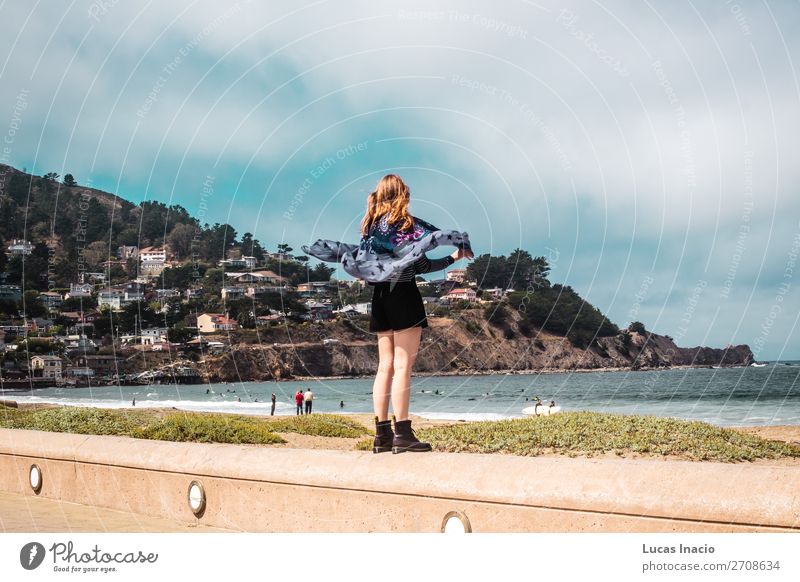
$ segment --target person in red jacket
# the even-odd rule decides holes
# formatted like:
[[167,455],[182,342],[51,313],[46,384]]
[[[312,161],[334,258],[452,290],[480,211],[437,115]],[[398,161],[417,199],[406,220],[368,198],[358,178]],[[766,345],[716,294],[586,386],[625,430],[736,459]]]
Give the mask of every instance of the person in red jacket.
[[302,390],[298,390],[295,396],[296,408],[296,414],[299,415],[303,414],[304,395]]

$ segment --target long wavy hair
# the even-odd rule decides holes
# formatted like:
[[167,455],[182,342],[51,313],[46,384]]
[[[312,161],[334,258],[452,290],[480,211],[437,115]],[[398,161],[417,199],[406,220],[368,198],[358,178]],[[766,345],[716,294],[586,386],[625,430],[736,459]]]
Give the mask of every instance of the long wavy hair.
[[398,226],[401,231],[410,230],[413,226],[413,219],[408,210],[410,198],[410,189],[398,175],[388,174],[379,181],[375,190],[368,195],[366,212],[361,222],[361,235],[366,235],[375,221],[385,214],[390,224]]

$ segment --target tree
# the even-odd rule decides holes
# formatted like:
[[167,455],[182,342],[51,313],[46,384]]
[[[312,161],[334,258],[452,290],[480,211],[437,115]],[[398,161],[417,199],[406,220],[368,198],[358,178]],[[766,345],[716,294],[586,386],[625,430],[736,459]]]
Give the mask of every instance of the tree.
[[155,326],[159,324],[159,317],[151,305],[145,302],[132,302],[125,306],[120,314],[115,314],[117,323],[121,333],[139,333],[140,330]]
[[195,330],[187,328],[185,324],[181,323],[169,328],[167,333],[169,341],[173,343],[183,343],[192,339],[195,335]]
[[505,286],[507,281],[506,272],[506,261],[505,257],[493,257],[489,254],[483,254],[474,258],[467,267],[465,275],[466,280],[476,282],[480,288],[488,288],[501,287]]
[[197,274],[201,276],[206,272],[206,268],[204,264],[193,265],[191,262],[181,265],[165,269],[160,276],[162,288],[169,288],[188,289],[193,284],[195,273],[195,266],[197,267]]
[[631,323],[628,327],[629,331],[635,332],[643,335],[647,333],[644,324],[638,321],[636,321]]
[[65,175],[64,180],[64,184],[69,187],[74,187],[78,185],[73,176],[73,175],[69,173]]
[[252,234],[248,232],[243,235],[241,243],[242,249],[242,254],[245,256],[253,256],[259,261],[263,261],[265,255],[264,250],[258,240],[253,238]]
[[84,250],[83,255],[88,265],[93,268],[98,266],[103,262],[110,259],[108,243],[104,241],[93,241],[88,244]]
[[170,249],[179,261],[191,256],[193,248],[193,243],[197,230],[195,226],[188,224],[177,224],[167,237],[167,243]]
[[204,259],[215,263],[225,258],[227,249],[232,245],[236,244],[237,232],[231,225],[217,223],[203,233],[204,242],[202,254]]
[[317,265],[308,271],[309,281],[329,281],[332,273],[336,270],[323,263],[318,263]]
[[42,317],[47,316],[47,310],[40,298],[39,292],[34,290],[26,290],[23,295],[23,302],[25,315],[29,318]]
[[6,244],[1,235],[0,236],[0,273],[4,272],[8,262],[8,258],[5,252],[6,248]]

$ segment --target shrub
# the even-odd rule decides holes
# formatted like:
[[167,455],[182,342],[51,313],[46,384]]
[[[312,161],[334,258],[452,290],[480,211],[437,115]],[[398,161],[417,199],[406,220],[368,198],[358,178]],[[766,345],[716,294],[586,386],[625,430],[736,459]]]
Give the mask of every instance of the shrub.
[[640,322],[636,321],[637,322],[633,322],[629,325],[628,330],[638,333],[643,335],[647,333],[644,325]]
[[369,433],[368,429],[361,423],[345,416],[333,414],[314,414],[275,418],[267,421],[268,428],[274,432],[295,433],[317,436],[348,438],[355,438]]
[[193,413],[174,413],[146,427],[140,427],[133,431],[132,437],[177,442],[210,442],[240,444],[276,444],[286,441],[272,432],[267,424],[253,419],[246,419],[222,415],[209,415]]
[[768,440],[731,429],[720,428],[701,422],[658,417],[587,412],[566,412],[551,416],[499,421],[472,422],[417,430],[419,439],[430,442],[436,451],[486,453],[500,453],[533,456],[549,452],[571,455],[581,454],[592,455],[613,451],[621,456],[629,452],[663,456],[672,455],[691,460],[711,460],[727,462],[750,461],[760,458],[774,459],[779,458],[800,457],[800,446]]
[[498,327],[504,324],[508,319],[508,312],[506,306],[501,303],[493,303],[484,308],[484,317],[489,323]]
[[466,330],[470,333],[474,335],[481,335],[483,331],[481,327],[476,323],[472,321],[467,321],[465,325]]

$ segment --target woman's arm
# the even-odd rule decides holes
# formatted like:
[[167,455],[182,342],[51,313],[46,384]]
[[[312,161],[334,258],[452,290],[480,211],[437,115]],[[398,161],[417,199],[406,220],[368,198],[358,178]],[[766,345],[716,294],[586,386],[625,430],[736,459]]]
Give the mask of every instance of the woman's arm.
[[441,270],[453,264],[455,260],[452,256],[448,256],[432,260],[429,259],[424,255],[414,262],[414,270],[415,274],[421,274]]

